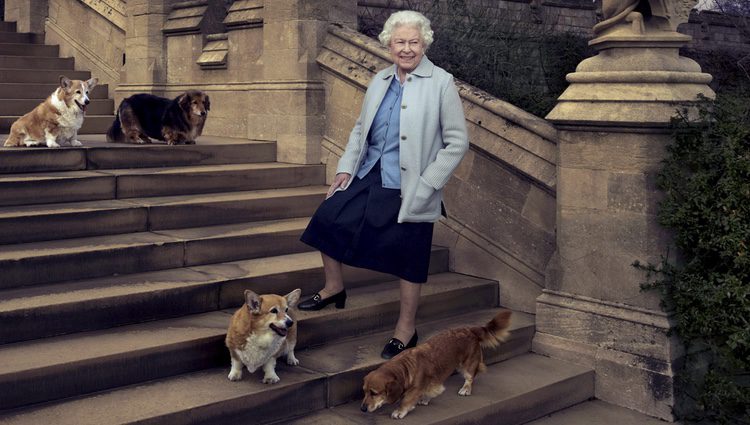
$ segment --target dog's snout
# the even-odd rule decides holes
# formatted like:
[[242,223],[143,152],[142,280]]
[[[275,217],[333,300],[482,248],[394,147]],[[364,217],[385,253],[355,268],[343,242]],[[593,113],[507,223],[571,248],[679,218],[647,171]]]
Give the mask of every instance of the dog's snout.
[[207,115],[206,114],[206,112],[205,111],[201,111],[200,115],[203,116]]
[[286,317],[285,324],[287,328],[291,327],[294,323],[293,319],[287,318]]
[[90,104],[90,100],[88,99],[86,99],[84,103],[86,104],[84,105],[86,105]]
[[363,412],[367,412],[368,409],[366,405],[363,403],[360,408],[361,411]]

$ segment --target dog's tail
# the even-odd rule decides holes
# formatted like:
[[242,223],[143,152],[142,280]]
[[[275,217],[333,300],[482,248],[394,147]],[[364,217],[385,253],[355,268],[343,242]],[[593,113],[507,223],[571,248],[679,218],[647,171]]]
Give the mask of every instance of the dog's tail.
[[114,121],[107,132],[106,136],[107,142],[114,143],[121,143],[125,141],[125,136],[122,130],[120,119],[119,108],[115,115]]
[[481,346],[485,348],[492,348],[497,347],[500,343],[505,341],[509,334],[508,328],[510,327],[512,311],[508,310],[502,310],[490,321],[483,327],[478,327],[471,329],[479,337]]

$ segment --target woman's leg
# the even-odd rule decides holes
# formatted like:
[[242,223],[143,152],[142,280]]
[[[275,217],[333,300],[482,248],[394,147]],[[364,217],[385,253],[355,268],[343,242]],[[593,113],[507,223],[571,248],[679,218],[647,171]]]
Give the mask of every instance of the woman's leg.
[[393,337],[401,341],[405,344],[411,339],[415,332],[416,318],[418,307],[420,294],[422,285],[402,279],[400,281],[400,312],[399,317]]
[[323,300],[338,293],[344,290],[342,271],[342,263],[321,252],[326,282],[324,288],[318,292]]

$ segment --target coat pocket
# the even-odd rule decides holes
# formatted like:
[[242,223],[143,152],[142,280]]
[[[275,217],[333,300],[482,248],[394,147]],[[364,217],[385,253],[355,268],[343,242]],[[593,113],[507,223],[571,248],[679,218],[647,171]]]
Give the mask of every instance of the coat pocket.
[[409,214],[418,215],[439,212],[440,204],[440,191],[437,190],[429,184],[420,176],[418,182],[413,201],[411,204]]

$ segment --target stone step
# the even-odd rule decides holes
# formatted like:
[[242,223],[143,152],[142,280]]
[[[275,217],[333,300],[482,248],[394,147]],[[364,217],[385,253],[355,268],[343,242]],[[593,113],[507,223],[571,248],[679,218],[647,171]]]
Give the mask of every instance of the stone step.
[[34,83],[59,83],[61,74],[71,79],[84,80],[91,78],[91,72],[87,71],[83,71],[69,70],[62,73],[58,70],[30,69],[0,69],[0,81],[8,83],[10,82],[19,84]]
[[[486,424],[519,425],[591,398],[594,393],[594,372],[584,367],[533,354],[525,354],[488,366],[486,373],[480,374],[474,382],[472,396],[466,397],[456,394],[464,381],[460,374],[454,374],[446,381],[444,393],[430,401],[428,406],[419,405],[403,419],[399,420],[398,424],[436,424],[447,425],[470,424]],[[395,423],[390,415],[397,405],[387,405],[372,413],[364,413],[360,411],[361,398],[346,404],[283,422],[288,425],[318,424],[335,425],[384,425]],[[596,422],[601,425],[607,422]]]
[[[304,165],[273,163],[206,165],[188,167],[114,170],[11,174],[0,175],[0,206],[25,206],[21,210],[0,208],[0,217],[19,211],[16,215],[29,212],[33,214],[36,208],[28,205],[122,198],[181,195],[296,187],[325,184],[324,167],[320,165]],[[0,234],[0,244],[3,238]]]
[[[38,203],[69,202],[111,199],[116,198],[116,180],[114,176],[94,171],[66,171],[68,172],[13,174],[0,175],[0,206],[25,206]],[[23,212],[32,212],[27,209],[21,209],[16,214],[12,209],[6,212],[17,217]]]
[[65,58],[53,57],[14,56],[0,55],[0,68],[9,69],[34,69],[57,70],[64,74],[66,71],[74,70],[74,58],[70,57]]
[[[79,332],[105,329],[111,327],[236,307],[241,303],[244,289],[249,287],[261,293],[276,292],[288,293],[298,287],[311,294],[325,283],[320,253],[310,251],[206,266],[173,269],[6,290],[0,290],[0,344],[5,344]],[[251,251],[253,242],[251,232],[246,230],[247,236],[212,235],[189,244],[188,253],[193,256],[209,253],[217,256],[209,250],[223,241],[235,244],[225,243],[222,249],[227,252],[231,246],[239,247],[237,255],[256,256]],[[344,275],[348,288],[352,290],[374,282],[392,279],[390,275],[344,266]],[[448,267],[448,252],[445,248],[433,247],[429,273],[444,273]],[[284,236],[294,233],[294,219],[284,224],[293,229],[278,233],[281,244],[289,246],[299,244],[298,239]]]
[[310,216],[324,199],[327,186],[309,186],[306,187],[206,194],[140,198],[131,198],[124,201],[149,207],[149,229],[158,230],[205,226],[287,218]]
[[26,33],[21,33],[6,31],[2,31],[0,28],[0,43],[19,43],[40,44],[44,43],[44,34]]
[[[0,81],[0,99],[32,99],[41,102],[51,95],[59,86],[59,82],[56,80],[49,83],[28,83],[24,84],[10,83],[4,81]],[[89,95],[91,99],[108,99],[108,84],[96,85]],[[0,130],[0,132],[7,133],[7,130]],[[106,130],[100,134],[107,133]]]
[[114,170],[105,170],[101,172],[113,175],[117,177],[117,198],[123,198],[204,193],[283,188],[325,184],[325,169],[323,165],[301,165],[274,163],[215,165],[185,167]]
[[[239,382],[232,382],[226,379],[226,368],[216,368],[123,388],[73,400],[8,413],[0,417],[4,424],[12,425],[50,423],[65,425],[144,423],[177,425],[198,423],[249,424],[285,423],[290,424],[393,424],[388,405],[372,415],[359,412],[359,402],[355,401],[331,410],[321,410],[330,406],[328,391],[335,383],[337,375],[327,376],[303,366],[291,367],[279,362],[277,369],[282,381],[274,385],[261,384],[259,380],[246,378]],[[593,372],[583,367],[532,354],[526,354],[490,366],[477,378],[472,397],[459,397],[454,389],[460,388],[462,378],[455,374],[447,380],[445,393],[432,401],[429,406],[419,406],[399,423],[410,424],[457,424],[478,423],[515,425],[585,400],[593,396],[594,380]],[[290,420],[312,412],[318,413],[294,421]]]
[[[0,116],[20,116],[34,109],[42,101],[38,99],[0,99]],[[112,114],[114,109],[114,101],[111,99],[93,99],[87,108],[87,113],[94,115],[103,115]]]
[[[0,348],[0,360],[4,366],[0,378],[0,410],[84,394],[215,367],[223,367],[225,380],[230,359],[223,342],[232,310],[224,310],[166,320],[4,346]],[[357,290],[352,291],[348,309],[314,312],[295,312],[300,336],[296,350],[302,367],[337,377],[331,383],[330,403],[335,405],[349,401],[359,395],[362,376],[382,362],[378,353],[390,336],[398,315],[389,305],[398,302],[399,292],[397,282],[376,285],[380,295],[375,300],[370,297],[361,300]],[[419,319],[420,328],[426,337],[440,330],[460,324],[473,325],[486,323],[498,310],[470,299],[449,308],[442,304],[447,293],[456,297],[476,291],[480,286],[488,296],[496,294],[497,284],[477,279],[452,285],[451,277],[462,279],[459,274],[437,275],[443,281],[431,283],[421,298],[421,304],[431,309],[431,314],[422,314]],[[509,341],[497,350],[488,350],[487,361],[491,363],[528,352],[532,339],[534,326],[532,317],[518,312]],[[333,339],[320,331],[322,326],[333,326],[343,320],[353,323],[349,329],[360,329],[355,335],[344,329]],[[243,382],[259,380],[262,372],[245,375]],[[440,317],[438,312],[454,315],[452,322]],[[472,306],[472,313],[461,315],[461,307]],[[370,320],[372,313],[385,320],[375,323]]]
[[[271,142],[217,137],[213,136],[201,136],[195,145],[168,146],[164,144],[141,145],[119,144],[112,144],[104,142],[104,135],[80,135],[79,140],[84,144],[82,148],[47,149],[41,148],[4,148],[0,146],[0,154],[4,158],[0,163],[0,174],[93,169],[144,168],[250,163],[275,161],[276,152],[275,143]],[[0,141],[4,141],[8,135],[0,135]]]
[[16,30],[16,23],[14,22],[0,21],[0,31],[9,32],[15,32]]
[[626,408],[614,405],[598,400],[590,400],[554,413],[541,419],[528,423],[528,425],[598,425],[602,424],[623,425],[665,425],[667,422],[640,413]]
[[34,44],[22,43],[10,43],[0,42],[0,55],[17,56],[34,56],[53,57],[57,57],[59,53],[59,46],[55,45]]
[[[184,241],[165,232],[141,232],[116,235],[110,235],[71,239],[54,240],[13,245],[0,245],[0,268],[3,272],[0,288],[8,288],[81,279],[180,267],[184,266]],[[311,187],[214,195],[200,198],[183,197],[185,201],[176,201],[147,205],[151,230],[159,230],[293,218],[308,217],[317,209],[325,187]],[[182,198],[144,198],[133,205],[142,205],[162,199]]]

